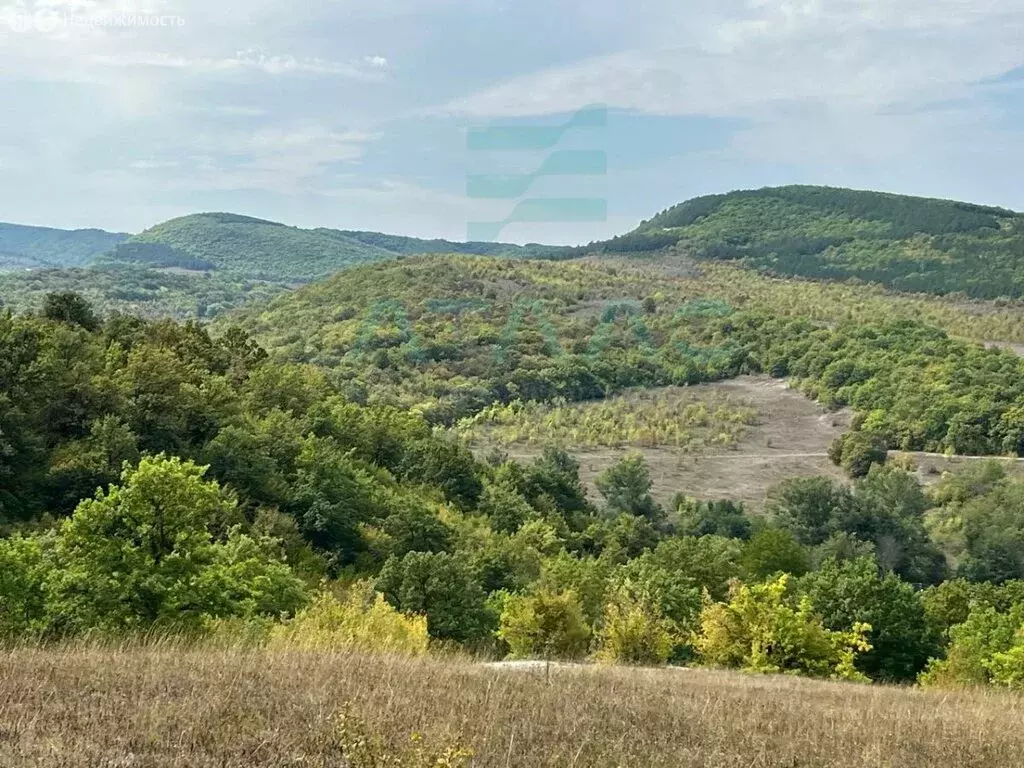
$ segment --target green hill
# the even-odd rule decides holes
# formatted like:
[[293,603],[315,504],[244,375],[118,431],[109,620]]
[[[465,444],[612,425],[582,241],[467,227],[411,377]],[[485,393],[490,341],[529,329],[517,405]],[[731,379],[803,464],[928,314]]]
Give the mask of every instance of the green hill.
[[975,298],[1024,297],[1024,216],[1008,210],[951,201],[813,186],[791,186],[700,197],[668,209],[630,233],[587,249],[607,253],[630,253],[676,247],[703,260],[735,260],[746,266],[779,275],[834,280],[856,279],[883,285],[894,290],[944,294],[961,292]]
[[1015,409],[1024,407],[1024,368],[1020,359],[1006,350],[989,350],[962,337],[989,338],[999,317],[980,317],[950,300],[896,297],[872,288],[770,280],[745,270],[712,264],[698,277],[676,277],[663,269],[582,262],[522,261],[460,256],[429,256],[356,268],[235,314],[231,319],[250,332],[279,360],[317,364],[331,370],[339,386],[355,401],[390,404],[424,414],[433,423],[452,424],[498,402],[594,399],[625,388],[697,384],[757,371],[788,379],[818,401],[861,411],[892,448],[963,453],[1024,453],[1024,421]]
[[84,296],[101,312],[122,311],[149,317],[212,318],[252,300],[260,300],[353,266],[404,257],[409,254],[456,253],[479,254],[516,258],[544,256],[563,252],[564,248],[534,245],[521,246],[498,243],[459,243],[442,240],[428,240],[363,231],[307,230],[236,214],[208,213],[172,219],[133,237],[91,231],[73,233],[0,224],[0,243],[21,252],[0,256],[0,304],[19,311],[39,307],[48,292],[76,291]]
[[442,240],[426,240],[370,232],[321,229],[306,230],[260,219],[226,213],[204,213],[174,219],[156,226],[119,245],[107,260],[115,263],[133,263],[162,268],[172,267],[190,270],[218,271],[249,278],[279,282],[303,282],[317,279],[358,264],[392,259],[403,255],[445,252],[508,256],[530,256],[561,250],[542,246],[525,247],[495,243],[454,243]]
[[90,262],[96,257],[110,250],[130,236],[125,234],[112,233],[96,229],[68,230],[0,223],[0,270],[82,266]]
[[258,279],[298,282],[316,279],[356,264],[393,258],[393,253],[343,236],[330,230],[305,230],[273,222],[228,213],[205,213],[173,219],[149,229],[118,246],[108,259],[115,262],[130,262],[165,268],[173,267],[191,270],[220,271]]

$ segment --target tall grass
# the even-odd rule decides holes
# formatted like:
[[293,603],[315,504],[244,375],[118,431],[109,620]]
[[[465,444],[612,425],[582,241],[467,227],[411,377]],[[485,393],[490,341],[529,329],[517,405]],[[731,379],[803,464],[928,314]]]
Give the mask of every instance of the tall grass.
[[15,648],[0,652],[0,765],[71,768],[100,766],[258,768],[420,764],[409,757],[392,763],[354,762],[345,718],[357,717],[366,740],[396,755],[409,755],[411,736],[420,755],[472,754],[468,766],[673,766],[715,768],[873,767],[898,766],[1005,768],[1020,766],[1024,747],[1021,698],[992,692],[935,693],[919,690],[818,682],[785,677],[755,677],[702,670],[555,667],[546,683],[544,670],[485,666],[463,658],[434,658],[345,652],[206,649],[167,638],[153,642],[97,643],[37,648]]

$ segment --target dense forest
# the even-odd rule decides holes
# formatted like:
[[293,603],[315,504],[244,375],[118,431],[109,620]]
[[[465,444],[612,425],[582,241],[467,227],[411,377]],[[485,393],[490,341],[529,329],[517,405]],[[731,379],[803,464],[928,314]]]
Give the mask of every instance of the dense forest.
[[1024,293],[1024,218],[1012,211],[964,203],[822,187],[796,186],[737,192],[697,198],[664,211],[626,235],[583,249],[611,253],[633,253],[677,247],[701,259],[734,261],[772,274],[832,280],[856,279],[884,285],[892,290],[941,294],[962,293],[975,298],[1021,297]]

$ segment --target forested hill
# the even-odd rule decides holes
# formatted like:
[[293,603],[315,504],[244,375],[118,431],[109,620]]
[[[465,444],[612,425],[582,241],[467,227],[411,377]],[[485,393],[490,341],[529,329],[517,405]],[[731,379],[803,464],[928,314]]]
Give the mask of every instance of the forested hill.
[[498,402],[597,399],[626,387],[689,385],[758,371],[789,379],[815,399],[833,406],[852,406],[864,416],[871,433],[892,448],[966,454],[1024,454],[1024,363],[1014,354],[959,340],[919,321],[927,318],[963,334],[972,322],[969,313],[949,302],[900,299],[858,288],[799,283],[811,293],[788,294],[786,284],[757,285],[769,281],[745,271],[713,265],[699,278],[672,278],[659,271],[628,270],[600,264],[432,255],[357,268],[277,298],[266,306],[253,305],[231,316],[279,361],[315,364],[328,370],[346,396],[357,402],[383,403],[416,412],[435,424],[452,424]]
[[392,259],[405,254],[448,252],[509,256],[527,256],[553,250],[542,246],[528,248],[497,243],[459,243],[386,235],[381,233],[324,229],[306,230],[274,222],[228,213],[204,213],[173,219],[158,225],[119,245],[104,261],[156,267],[176,267],[192,270],[217,271],[247,278],[274,281],[303,282],[323,277],[354,265]]
[[70,267],[83,265],[97,256],[110,250],[130,236],[126,234],[114,233],[96,229],[68,230],[0,223],[0,270],[15,269],[28,269],[42,267]]
[[631,253],[677,246],[699,258],[709,260],[737,260],[748,266],[780,275],[824,279],[855,279],[882,284],[894,290],[944,294],[961,292],[975,298],[1024,297],[1024,215],[1003,209],[958,202],[816,186],[787,186],[700,197],[668,209],[628,234],[584,249],[612,253]]

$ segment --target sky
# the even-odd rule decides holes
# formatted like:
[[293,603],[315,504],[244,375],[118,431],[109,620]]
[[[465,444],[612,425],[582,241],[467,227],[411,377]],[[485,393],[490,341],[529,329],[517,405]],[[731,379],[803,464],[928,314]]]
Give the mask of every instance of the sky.
[[[70,228],[96,227],[134,233],[174,216],[211,210],[243,213],[299,226],[373,230],[463,240],[474,223],[497,223],[496,236],[514,242],[583,243],[621,233],[669,206],[698,195],[792,183],[822,184],[960,199],[1024,210],[1024,3],[1019,0],[589,0],[245,0],[0,0],[0,221]],[[541,126],[557,129],[547,146],[479,147],[469,138],[481,129],[496,128],[520,137]],[[482,199],[468,179],[493,174],[530,174],[519,198]],[[525,199],[600,200],[601,214],[580,215],[543,202],[538,222],[517,221]],[[602,160],[584,173],[535,174],[542,167],[564,170],[573,155]],[[578,115],[600,113],[604,120],[581,126]]]

